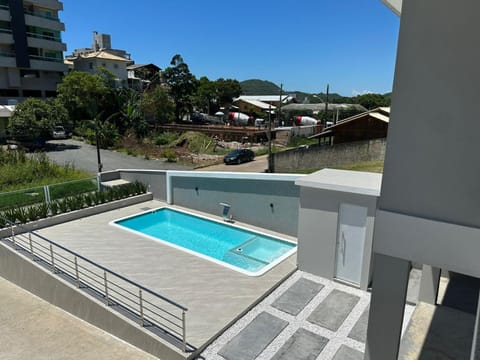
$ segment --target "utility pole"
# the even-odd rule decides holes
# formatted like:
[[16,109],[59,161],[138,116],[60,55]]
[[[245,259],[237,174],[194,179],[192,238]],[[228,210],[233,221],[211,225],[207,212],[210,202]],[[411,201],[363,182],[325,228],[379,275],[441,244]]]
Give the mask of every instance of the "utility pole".
[[97,159],[98,169],[98,173],[101,173],[103,168],[103,166],[101,162],[100,148],[99,139],[99,130],[98,113],[95,117],[95,129],[96,143]]
[[271,120],[271,104],[269,105],[268,120],[269,124],[268,139],[268,167],[267,171],[268,173],[272,173],[273,171],[273,167],[272,148],[272,136],[271,129],[272,131]]
[[281,112],[282,104],[283,88],[283,84],[280,84],[280,98],[279,105],[277,113],[277,123],[279,127],[281,124]]
[[329,84],[327,84],[326,97],[325,108],[325,112],[324,117],[323,126],[326,127],[328,112],[329,93]]

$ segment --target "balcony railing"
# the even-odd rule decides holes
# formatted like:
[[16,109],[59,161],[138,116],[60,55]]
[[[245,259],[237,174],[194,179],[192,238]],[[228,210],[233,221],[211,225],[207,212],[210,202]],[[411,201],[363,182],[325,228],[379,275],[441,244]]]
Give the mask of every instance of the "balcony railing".
[[29,32],[27,32],[27,36],[40,39],[52,41],[59,42],[61,42],[61,38],[52,36],[35,33]]
[[31,11],[29,11],[25,10],[24,13],[32,16],[39,17],[54,21],[60,21],[59,18],[52,15],[43,14],[39,12]]
[[4,51],[0,50],[0,56],[3,57],[14,57],[16,56],[14,52]]
[[0,9],[3,9],[8,10],[9,8],[9,6],[7,5],[0,4]]
[[28,230],[5,219],[0,217],[10,230],[8,235],[4,236],[0,241],[11,246],[15,250],[25,255],[37,264],[50,271],[55,275],[75,286],[80,290],[101,301],[107,306],[132,320],[137,321],[139,325],[166,339],[186,353],[193,348],[187,344],[186,331],[186,314],[188,309],[163,296],[76,253],[34,232]]
[[35,55],[30,55],[30,58],[34,60],[44,61],[51,62],[62,63],[64,62],[63,59],[56,58],[50,57],[41,56]]
[[0,33],[12,34],[12,30],[10,29],[8,29],[0,28]]

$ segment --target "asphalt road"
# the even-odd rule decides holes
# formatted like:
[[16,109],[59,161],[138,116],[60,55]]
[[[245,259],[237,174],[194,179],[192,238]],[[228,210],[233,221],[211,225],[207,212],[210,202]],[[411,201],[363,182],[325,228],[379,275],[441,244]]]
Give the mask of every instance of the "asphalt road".
[[[80,169],[96,174],[98,169],[96,147],[75,140],[67,139],[65,140],[53,140],[48,142],[49,146],[47,154],[50,159],[60,165],[68,163],[73,164],[75,168]],[[140,169],[163,170],[192,170],[194,166],[188,166],[165,162],[160,160],[146,160],[142,158],[130,156],[126,154],[108,150],[101,150],[101,161],[103,165],[103,171],[122,169]]]
[[215,165],[210,166],[197,169],[195,170],[202,171],[212,171],[235,172],[247,172],[260,173],[264,172],[268,167],[268,155],[264,155],[255,158],[254,161],[249,162],[240,164],[230,165],[221,164]]

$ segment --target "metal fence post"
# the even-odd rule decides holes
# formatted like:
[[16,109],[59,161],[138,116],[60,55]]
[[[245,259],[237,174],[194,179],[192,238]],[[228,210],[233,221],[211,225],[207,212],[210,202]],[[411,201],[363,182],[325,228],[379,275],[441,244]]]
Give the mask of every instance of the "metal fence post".
[[144,324],[144,315],[143,304],[143,300],[142,289],[139,289],[139,297],[140,315],[140,324],[143,328]]
[[15,234],[13,224],[11,226],[11,232],[12,242],[14,246],[15,244]]
[[35,258],[34,253],[33,244],[31,236],[31,233],[29,233],[29,244],[31,253],[31,257],[33,261]]
[[186,333],[186,315],[184,310],[182,310],[182,328],[183,352],[186,352],[187,350]]
[[50,252],[52,268],[52,272],[55,274],[56,273],[55,268],[54,258],[53,247],[52,243],[50,243]]
[[105,270],[104,272],[104,280],[105,296],[105,300],[107,307],[109,304],[108,287],[107,276],[107,274]]
[[49,187],[50,186],[46,185],[44,187],[44,193],[45,203],[49,204],[50,202],[50,196]]
[[77,283],[77,287],[80,288],[80,282],[78,268],[78,263],[76,255],[74,258],[75,270],[76,279]]

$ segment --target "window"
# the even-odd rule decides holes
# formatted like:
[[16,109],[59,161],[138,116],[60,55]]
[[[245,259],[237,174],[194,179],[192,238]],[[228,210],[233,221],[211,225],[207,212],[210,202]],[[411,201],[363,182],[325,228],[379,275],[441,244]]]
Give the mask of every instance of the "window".
[[39,90],[23,90],[23,97],[34,97],[38,98],[42,97],[42,92]]
[[15,89],[0,89],[0,96],[5,97],[19,97],[19,91]]
[[31,70],[20,70],[20,76],[23,78],[39,78],[40,76],[39,71]]
[[119,65],[118,64],[114,64],[114,68],[117,69],[119,68]]
[[57,92],[55,91],[48,91],[48,90],[45,92],[45,96],[48,98],[55,97],[57,96]]
[[93,64],[94,63],[90,62],[88,64],[89,69],[93,69]]

